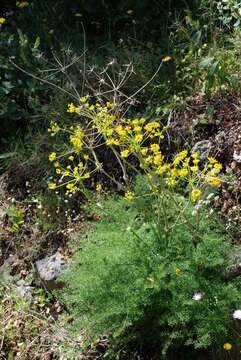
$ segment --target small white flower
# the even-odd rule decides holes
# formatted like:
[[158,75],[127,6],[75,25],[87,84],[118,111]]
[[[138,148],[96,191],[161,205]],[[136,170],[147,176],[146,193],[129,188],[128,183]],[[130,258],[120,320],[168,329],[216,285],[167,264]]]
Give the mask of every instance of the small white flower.
[[241,320],[241,310],[235,310],[233,314],[233,318],[239,320]]
[[193,295],[192,299],[196,301],[197,301],[201,300],[203,296],[202,293],[198,292],[195,292]]

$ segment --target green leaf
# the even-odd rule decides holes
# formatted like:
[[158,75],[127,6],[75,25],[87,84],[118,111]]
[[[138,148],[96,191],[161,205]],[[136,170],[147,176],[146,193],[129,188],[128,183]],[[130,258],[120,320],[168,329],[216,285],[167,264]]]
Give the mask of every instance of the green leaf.
[[215,57],[208,57],[204,59],[200,62],[199,67],[204,69],[205,68],[206,68],[213,62],[214,58]]
[[219,64],[218,62],[214,62],[211,66],[208,73],[209,76],[213,76],[217,73],[219,68]]
[[40,44],[40,38],[39,35],[36,39],[32,50],[37,50],[39,48]]

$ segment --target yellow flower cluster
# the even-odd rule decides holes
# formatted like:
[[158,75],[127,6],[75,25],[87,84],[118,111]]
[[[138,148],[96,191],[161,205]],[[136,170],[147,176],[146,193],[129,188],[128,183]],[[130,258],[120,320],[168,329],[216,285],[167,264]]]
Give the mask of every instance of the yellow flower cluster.
[[21,9],[29,6],[29,2],[27,1],[17,1],[16,4],[17,7],[21,8]]
[[[91,174],[88,169],[88,165],[86,156],[85,155],[86,160],[85,163],[82,161],[78,161],[78,164],[76,165],[73,164],[74,157],[69,155],[68,159],[71,163],[66,166],[62,166],[58,160],[55,152],[49,153],[49,160],[54,164],[56,174],[61,176],[61,181],[57,182],[52,182],[48,184],[49,189],[54,190],[60,187],[64,186],[66,190],[66,194],[74,193],[80,189],[79,185],[81,185],[85,180],[90,178]],[[62,181],[63,177],[65,180],[64,182]]]
[[162,62],[168,62],[172,60],[171,56],[165,56],[162,60]]
[[129,201],[133,200],[134,196],[134,193],[130,191],[127,191],[124,196],[126,200],[127,199]]
[[[124,166],[129,166],[128,158],[130,157],[137,159],[140,167],[152,182],[155,178],[155,189],[158,183],[171,188],[177,185],[181,182],[185,182],[188,186],[190,190],[190,199],[194,202],[198,201],[202,195],[201,187],[209,185],[215,187],[220,186],[221,181],[218,175],[222,169],[222,165],[213,157],[209,157],[205,162],[201,160],[198,153],[189,154],[187,149],[180,152],[170,161],[167,162],[161,150],[161,145],[166,129],[157,121],[151,121],[145,118],[138,118],[132,119],[119,116],[113,104],[109,102],[105,104],[95,103],[90,103],[88,97],[81,97],[78,106],[72,103],[68,104],[67,113],[76,114],[83,119],[84,129],[78,124],[72,126],[68,129],[61,129],[57,122],[52,122],[49,131],[52,136],[61,131],[66,133],[72,146],[71,155],[68,151],[68,160],[71,162],[64,166],[60,165],[56,153],[51,153],[48,160],[52,161],[56,169],[56,174],[61,175],[61,179],[68,177],[71,179],[66,182],[62,182],[59,186],[65,185],[68,193],[77,191],[77,184],[82,182],[90,177],[91,173],[100,169],[101,165],[96,159],[93,149],[104,143],[118,154]],[[125,195],[126,199],[131,200],[134,195],[128,190]],[[52,183],[48,187],[55,188]],[[91,165],[91,172],[88,170]],[[74,164],[76,159],[77,165]]]
[[6,22],[6,18],[2,17],[0,17],[0,25],[4,24]]
[[[89,165],[88,163],[89,157],[88,153],[82,151],[85,146],[84,140],[85,134],[84,130],[78,125],[72,126],[67,130],[63,129],[55,122],[51,122],[51,126],[48,130],[51,134],[53,136],[60,132],[68,134],[69,141],[72,145],[72,149],[66,156],[62,156],[58,158],[56,152],[51,152],[49,155],[49,161],[53,163],[55,170],[56,175],[60,176],[59,180],[48,184],[49,189],[54,190],[60,187],[65,187],[66,194],[74,193],[80,189],[79,185],[83,184],[83,181],[90,178],[91,173],[89,170]],[[61,165],[60,158],[64,160]],[[77,161],[75,165],[75,157]]]
[[52,136],[53,136],[58,133],[61,129],[57,123],[58,122],[55,122],[51,121],[50,125],[50,129],[49,127],[48,131],[51,135]]
[[223,346],[224,350],[229,351],[232,349],[232,345],[229,343],[225,343]]
[[84,144],[84,136],[85,138],[84,130],[80,128],[80,127],[78,124],[74,130],[73,134],[70,135],[70,142],[72,143],[74,150],[75,151],[78,156],[83,148]]

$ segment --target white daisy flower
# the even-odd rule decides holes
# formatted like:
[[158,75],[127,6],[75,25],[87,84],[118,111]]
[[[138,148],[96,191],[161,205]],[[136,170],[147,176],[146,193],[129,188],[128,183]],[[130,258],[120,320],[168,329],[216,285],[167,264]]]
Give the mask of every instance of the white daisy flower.
[[233,314],[233,319],[241,320],[241,310],[237,309],[239,310],[235,310]]
[[195,292],[192,297],[193,300],[197,301],[201,300],[203,296],[201,292]]

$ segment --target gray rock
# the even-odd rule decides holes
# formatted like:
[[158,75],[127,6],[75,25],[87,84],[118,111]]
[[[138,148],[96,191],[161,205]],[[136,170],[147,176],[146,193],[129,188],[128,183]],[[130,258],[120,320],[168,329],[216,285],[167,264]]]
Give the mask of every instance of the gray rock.
[[34,287],[30,286],[31,285],[26,284],[24,280],[19,280],[15,288],[15,292],[16,292],[18,296],[26,300],[31,301],[33,296]]
[[7,282],[13,281],[13,276],[11,274],[12,267],[15,261],[17,261],[17,257],[13,255],[9,254],[11,255],[8,257],[0,268],[0,279],[2,279],[2,281]]
[[194,153],[198,153],[201,159],[203,159],[207,158],[210,154],[212,147],[213,149],[213,144],[208,140],[203,140],[198,142],[193,146],[193,147],[191,151],[192,155]]
[[59,276],[65,271],[67,267],[67,263],[65,258],[64,257],[60,252],[56,252],[54,255],[46,257],[37,261],[36,261],[35,265],[39,276],[40,278],[44,283],[48,290],[51,290],[55,288],[60,288],[64,286],[64,282],[58,281]]
[[233,252],[231,252],[229,261],[227,262],[229,263],[226,269],[226,274],[228,278],[233,278],[241,275],[241,250],[240,246],[238,246],[233,249]]
[[233,158],[236,162],[241,163],[241,151],[235,150],[233,154]]

